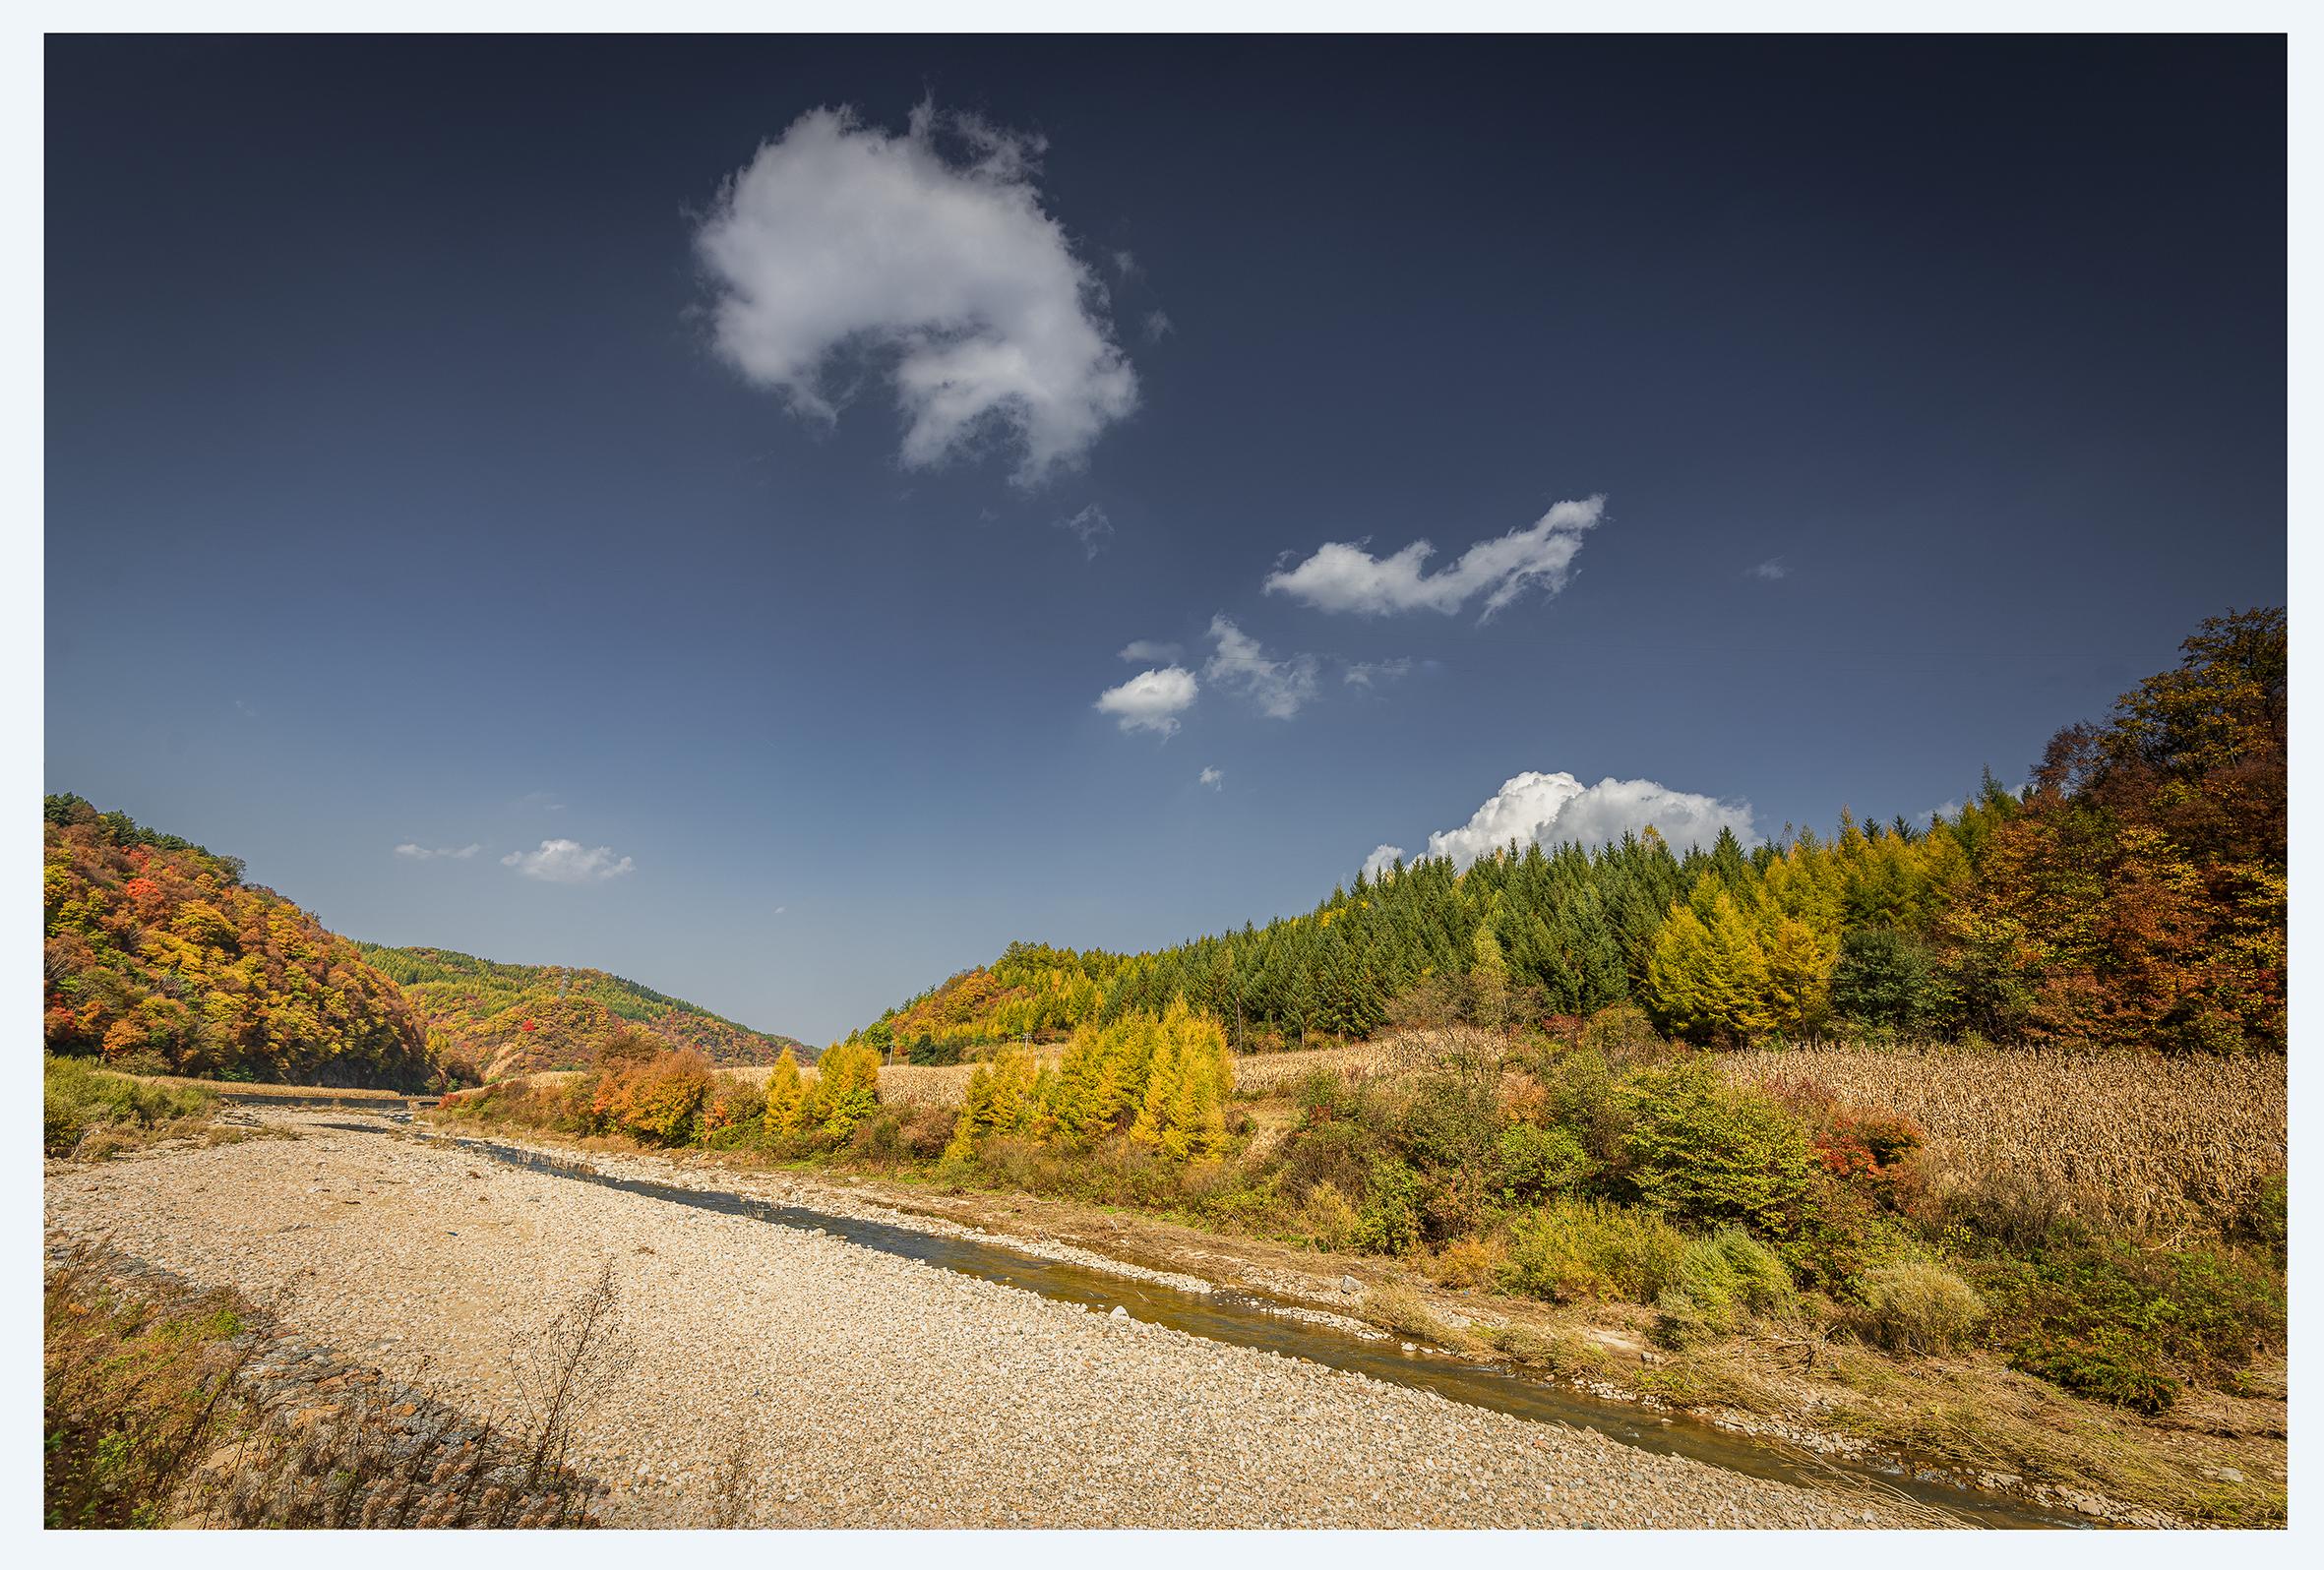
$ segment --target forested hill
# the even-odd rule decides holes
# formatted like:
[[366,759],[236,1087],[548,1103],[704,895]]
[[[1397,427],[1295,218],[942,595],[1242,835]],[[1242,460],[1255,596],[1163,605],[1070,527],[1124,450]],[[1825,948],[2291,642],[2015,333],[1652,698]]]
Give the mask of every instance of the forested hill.
[[244,882],[241,863],[66,794],[44,799],[43,938],[43,1036],[50,1052],[95,1057],[128,1070],[272,1082],[421,1089],[435,1076],[421,1021],[395,984],[365,962],[354,945],[271,890]]
[[358,944],[366,961],[398,983],[425,1019],[436,1052],[449,1062],[472,1065],[484,1078],[587,1065],[604,1042],[624,1025],[648,1031],[675,1045],[693,1047],[721,1064],[771,1064],[786,1046],[806,1060],[815,1052],[786,1036],[756,1031],[634,982],[595,969],[499,963],[448,949]]
[[1049,1037],[1180,996],[1222,1021],[1240,1051],[1367,1035],[1393,1021],[1551,1022],[1635,1002],[1667,1033],[1705,1044],[1779,1043],[1822,1036],[1976,1038],[2225,1052],[2285,1050],[2288,658],[2285,613],[2272,608],[2214,618],[2184,643],[2181,663],[2123,695],[2108,723],[2062,729],[2022,792],[1987,780],[1955,816],[1865,825],[1844,815],[1834,837],[1804,832],[1747,849],[1725,833],[1713,848],[1677,855],[1652,831],[1599,849],[1518,847],[1464,868],[1430,859],[1334,890],[1310,913],[1133,956],[1022,943],[886,1013],[855,1037],[925,1062],[983,1056],[1001,1041]]

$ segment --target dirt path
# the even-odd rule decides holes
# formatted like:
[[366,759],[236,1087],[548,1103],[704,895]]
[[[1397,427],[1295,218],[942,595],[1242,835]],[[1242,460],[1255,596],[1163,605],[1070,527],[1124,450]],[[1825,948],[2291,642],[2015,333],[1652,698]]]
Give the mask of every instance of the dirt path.
[[46,1187],[51,1236],[101,1241],[205,1284],[230,1285],[276,1305],[292,1329],[399,1373],[426,1363],[423,1382],[486,1416],[514,1414],[513,1351],[613,1260],[639,1358],[583,1421],[581,1464],[616,1484],[607,1518],[622,1525],[704,1525],[739,1435],[752,1483],[744,1522],[764,1526],[1826,1526],[1902,1524],[1878,1508],[1646,1453],[1595,1434],[1512,1419],[1272,1354],[1218,1344],[868,1250],[835,1238],[477,1161],[446,1148],[321,1127],[315,1115],[272,1112],[303,1136],[153,1154],[86,1168],[51,1163]]

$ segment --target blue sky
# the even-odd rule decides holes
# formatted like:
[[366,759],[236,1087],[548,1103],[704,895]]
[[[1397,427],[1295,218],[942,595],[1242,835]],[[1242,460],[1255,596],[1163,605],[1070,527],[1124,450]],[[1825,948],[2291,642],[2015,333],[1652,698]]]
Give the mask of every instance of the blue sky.
[[2284,50],[2279,40],[1243,42],[73,41],[47,46],[46,781],[214,846],[354,936],[610,968],[759,1026],[825,1040],[1017,936],[1136,948],[1307,906],[1375,852],[1656,822],[1753,828],[1923,812],[2027,768],[2057,725],[2100,714],[2208,614],[2285,597]]

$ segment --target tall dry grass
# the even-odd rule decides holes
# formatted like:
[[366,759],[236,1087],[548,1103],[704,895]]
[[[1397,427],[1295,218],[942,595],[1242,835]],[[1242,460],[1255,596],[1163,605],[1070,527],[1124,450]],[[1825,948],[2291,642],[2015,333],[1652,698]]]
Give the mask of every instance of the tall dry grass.
[[2287,1171],[2287,1064],[2282,1057],[2168,1057],[2158,1055],[2039,1050],[1983,1050],[1931,1046],[1884,1051],[1833,1047],[1731,1054],[1723,1060],[1731,1076],[1779,1088],[1786,1081],[1816,1080],[1850,1101],[1887,1108],[1911,1117],[1929,1134],[1932,1180],[1940,1197],[1947,1189],[2009,1196],[2090,1223],[2165,1238],[2225,1230],[2252,1212],[2268,1182]]

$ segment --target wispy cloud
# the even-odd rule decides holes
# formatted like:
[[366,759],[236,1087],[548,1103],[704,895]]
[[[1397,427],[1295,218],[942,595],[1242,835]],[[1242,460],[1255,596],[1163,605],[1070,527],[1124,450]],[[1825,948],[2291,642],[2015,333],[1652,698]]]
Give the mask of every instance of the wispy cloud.
[[525,876],[545,881],[570,884],[600,881],[626,875],[636,870],[632,858],[618,855],[608,846],[585,848],[574,839],[544,839],[536,852],[512,852],[502,858],[502,865],[513,867]]
[[259,718],[259,711],[244,699],[236,698],[231,701],[235,709],[246,717],[254,719]]
[[1164,338],[1175,333],[1177,330],[1171,318],[1163,310],[1155,309],[1145,314],[1141,329],[1148,343],[1158,343]]
[[1088,559],[1094,560],[1106,539],[1115,531],[1102,505],[1093,502],[1069,518],[1056,519],[1054,526],[1070,531],[1081,543]]
[[1585,534],[1604,518],[1605,498],[1595,495],[1587,500],[1560,502],[1532,525],[1472,546],[1452,565],[1433,574],[1423,571],[1436,549],[1427,539],[1417,540],[1384,558],[1371,555],[1363,541],[1326,543],[1306,560],[1263,580],[1264,592],[1282,593],[1323,611],[1382,615],[1428,610],[1451,616],[1482,596],[1481,621],[1488,620],[1533,588],[1553,596],[1564,588]]
[[1183,653],[1183,645],[1174,641],[1142,639],[1132,640],[1119,652],[1119,658],[1130,663],[1172,663]]
[[[1672,789],[1650,780],[1604,779],[1586,788],[1571,773],[1525,772],[1508,779],[1463,825],[1430,834],[1425,854],[1435,857],[1448,856],[1463,866],[1511,844],[1539,843],[1547,847],[1573,840],[1587,846],[1603,845],[1651,826],[1677,851],[1712,844],[1722,828],[1732,829],[1746,846],[1758,840],[1748,805]],[[1380,845],[1365,861],[1367,871],[1376,872],[1404,854],[1399,846]]]
[[473,843],[454,848],[426,847],[414,842],[406,842],[395,846],[395,854],[405,859],[424,862],[442,859],[465,860],[473,857],[481,851],[481,845]]
[[833,370],[887,374],[905,423],[900,458],[906,467],[929,466],[1003,435],[1018,450],[1015,481],[1028,485],[1080,462],[1103,430],[1134,409],[1138,391],[1132,367],[1112,337],[1104,286],[1043,208],[1035,180],[1045,142],[922,103],[901,136],[861,124],[850,108],[805,113],[724,184],[695,242],[714,291],[714,348],[752,383],[778,392],[800,416],[829,424],[843,401]]
[[1781,557],[1775,557],[1760,562],[1745,570],[1744,575],[1758,580],[1771,581],[1783,579],[1789,575],[1790,570]]
[[1276,658],[1268,655],[1260,643],[1242,632],[1236,623],[1222,613],[1214,616],[1208,629],[1215,650],[1204,666],[1203,676],[1215,685],[1240,693],[1269,717],[1289,719],[1316,695],[1320,663],[1315,655],[1303,653]]
[[1216,766],[1205,766],[1200,771],[1197,778],[1197,783],[1215,790],[1223,789],[1224,771]]
[[1387,660],[1371,662],[1349,662],[1343,670],[1343,683],[1370,691],[1380,683],[1400,680],[1411,672],[1415,662],[1409,657],[1399,657]]
[[1126,733],[1142,729],[1168,737],[1180,729],[1179,716],[1193,704],[1200,686],[1193,673],[1176,666],[1146,671],[1101,694],[1094,706],[1116,718],[1120,729]]
[[536,811],[559,812],[566,810],[566,804],[550,792],[537,790],[527,793],[519,799],[517,804],[520,808]]

